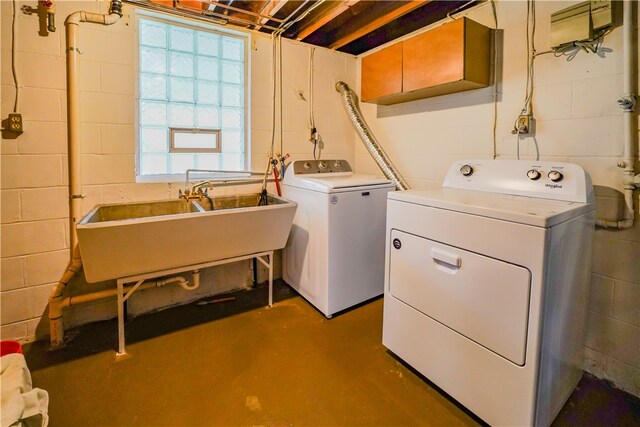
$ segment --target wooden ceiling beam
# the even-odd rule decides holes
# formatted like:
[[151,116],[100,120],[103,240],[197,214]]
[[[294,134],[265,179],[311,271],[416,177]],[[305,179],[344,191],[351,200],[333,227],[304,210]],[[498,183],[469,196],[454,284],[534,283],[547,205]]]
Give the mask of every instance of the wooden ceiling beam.
[[372,19],[369,17],[360,16],[356,18],[359,22],[350,21],[341,33],[328,47],[331,49],[337,49],[379,28],[404,15],[428,3],[431,0],[413,0],[409,1],[402,1],[398,7],[383,15]]
[[232,6],[213,0],[201,0],[204,2],[226,10],[236,12],[240,14],[249,15],[259,18],[264,18],[280,23],[284,22],[283,21],[272,16],[269,16],[254,12],[253,11]]
[[361,0],[342,0],[340,1],[335,1],[329,2],[330,6],[302,22],[304,23],[293,36],[297,40],[302,40],[328,23],[334,18],[346,11]]
[[[282,9],[288,0],[268,0],[259,12],[262,15],[266,15],[272,17],[281,9]],[[259,18],[257,24],[260,26],[264,24],[270,20],[270,18]]]

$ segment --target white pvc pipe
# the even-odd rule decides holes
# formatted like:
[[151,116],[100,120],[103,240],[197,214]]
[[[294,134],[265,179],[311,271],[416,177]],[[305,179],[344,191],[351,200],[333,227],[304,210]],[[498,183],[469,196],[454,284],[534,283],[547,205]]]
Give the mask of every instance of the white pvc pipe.
[[634,168],[634,163],[636,155],[636,149],[640,150],[634,124],[636,117],[634,109],[636,95],[634,91],[634,79],[638,77],[636,73],[637,57],[637,48],[634,48],[633,0],[624,0],[623,5],[623,93],[621,101],[625,100],[630,102],[631,107],[622,106],[623,110],[623,157],[619,165],[623,170],[623,190],[625,202],[624,220],[596,219],[596,225],[605,228],[627,229],[633,227],[635,214],[634,199],[634,191],[638,186],[638,177]]
[[[50,296],[49,303],[50,340],[53,347],[61,345],[64,338],[64,328],[62,314],[65,304],[63,297],[67,285],[82,266],[76,230],[76,224],[80,220],[82,192],[80,151],[80,124],[79,85],[78,72],[79,68],[78,49],[78,37],[77,33],[80,22],[87,22],[105,25],[112,25],[120,19],[122,13],[116,12],[105,15],[78,11],[68,16],[65,22],[66,33],[67,77],[67,112],[69,195],[70,199],[70,261],[62,277],[55,285]],[[114,10],[121,10],[121,3],[112,1],[111,6],[118,5]]]
[[78,11],[68,16],[66,22],[65,20],[65,25],[73,24],[77,25],[81,22],[85,22],[94,23],[105,25],[111,25],[117,22],[122,16],[114,13],[106,15],[82,11]]
[[192,273],[192,278],[193,284],[191,285],[190,286],[188,281],[184,280],[178,283],[182,288],[189,291],[194,290],[198,288],[200,284],[200,271],[195,269]]
[[[637,50],[633,46],[634,27],[633,18],[633,1],[629,0],[623,1],[623,97],[635,98],[636,94],[634,93],[635,65],[637,61]],[[633,108],[624,111],[624,145],[623,160],[625,163],[625,171],[634,174],[634,159],[635,155],[634,150],[634,122],[635,116]]]
[[75,20],[79,18],[79,12],[70,15],[65,23],[66,33],[67,61],[67,75],[68,149],[69,177],[69,192],[71,208],[70,227],[70,237],[71,247],[75,249],[78,245],[76,227],[81,215],[82,184],[81,179],[81,163],[79,146],[80,126],[80,101],[78,74],[79,69],[78,50],[78,41],[77,32],[79,24]]
[[[138,286],[129,286],[124,288],[124,293],[126,294],[134,288],[137,290],[141,290],[164,286],[175,283],[176,284],[187,290],[193,290],[199,287],[199,270],[193,271],[193,285],[189,286],[189,282],[182,276],[175,276],[159,279],[146,281]],[[68,297],[62,300],[61,306],[65,308],[85,303],[113,297],[117,296],[117,289],[108,289],[91,293]]]
[[634,29],[633,20],[633,1],[629,0],[625,0],[623,3],[623,59],[623,90],[624,94],[632,94],[633,88],[633,77],[632,73],[627,73],[627,71],[633,71],[634,60],[633,53],[633,48],[632,46]]

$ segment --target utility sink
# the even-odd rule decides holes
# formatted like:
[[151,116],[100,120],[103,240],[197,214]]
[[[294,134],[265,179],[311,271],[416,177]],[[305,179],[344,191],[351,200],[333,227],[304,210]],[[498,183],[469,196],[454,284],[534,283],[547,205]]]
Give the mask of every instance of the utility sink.
[[[269,194],[267,206],[258,206],[259,194],[251,193],[210,199],[206,198],[188,201],[184,199],[97,205],[76,225],[86,280],[91,283],[198,264],[283,248],[288,238],[297,203]],[[214,210],[210,209],[213,200]]]
[[197,201],[175,200],[166,200],[164,201],[146,202],[103,205],[96,206],[81,222],[86,224],[133,219],[171,215],[200,212],[206,211]]

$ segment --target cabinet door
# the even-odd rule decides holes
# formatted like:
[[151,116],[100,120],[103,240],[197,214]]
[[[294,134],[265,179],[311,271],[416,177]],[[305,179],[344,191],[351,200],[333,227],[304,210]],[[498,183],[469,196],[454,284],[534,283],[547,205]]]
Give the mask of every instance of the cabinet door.
[[464,46],[465,34],[464,19],[459,19],[404,41],[403,66],[403,91],[408,92],[420,89],[427,88],[462,80],[464,76]]
[[401,42],[362,58],[362,92],[361,97],[363,102],[386,96],[401,93],[403,89],[402,76],[403,48]]

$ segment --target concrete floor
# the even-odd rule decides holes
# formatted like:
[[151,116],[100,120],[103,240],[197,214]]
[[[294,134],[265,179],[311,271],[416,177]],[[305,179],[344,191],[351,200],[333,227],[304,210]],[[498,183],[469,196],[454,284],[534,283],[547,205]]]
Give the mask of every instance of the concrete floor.
[[[235,301],[201,305],[191,304],[136,318],[127,323],[128,356],[115,361],[117,334],[115,321],[90,325],[71,332],[74,337],[64,348],[50,353],[45,342],[37,342],[24,348],[35,386],[48,390],[50,398],[50,426],[236,426],[253,425],[276,426],[435,426],[480,425],[480,421],[388,352],[381,344],[382,300],[378,299],[328,320],[281,282],[276,287],[274,309],[265,309],[266,287],[234,293]],[[640,402],[623,393],[618,394],[590,376],[565,407],[554,425],[640,425]],[[600,399],[590,399],[595,390]]]

